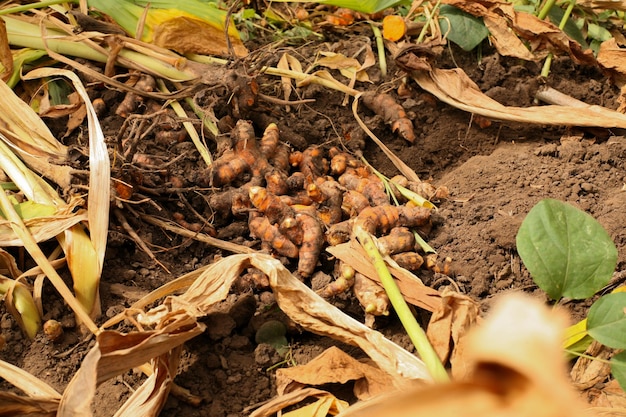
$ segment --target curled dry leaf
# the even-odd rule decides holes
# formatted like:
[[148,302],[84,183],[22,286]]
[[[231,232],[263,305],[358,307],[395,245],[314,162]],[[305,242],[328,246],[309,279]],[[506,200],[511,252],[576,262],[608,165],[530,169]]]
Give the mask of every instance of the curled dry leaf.
[[484,94],[462,69],[442,69],[434,68],[430,65],[428,57],[416,55],[414,50],[401,53],[397,59],[398,63],[422,88],[435,96],[440,100],[452,106],[465,111],[493,119],[535,124],[611,128],[611,127],[626,128],[626,115],[598,105],[586,105],[585,107],[556,105],[521,107],[505,106]]
[[[566,52],[576,63],[590,65],[595,64],[595,59],[591,50],[583,51],[581,46],[570,38],[556,26],[531,14],[515,11],[513,3],[487,0],[476,1],[458,0],[442,0],[443,3],[450,4],[472,15],[483,19],[485,26],[489,29],[491,41],[501,55],[512,56],[526,60],[539,60],[544,58],[548,52]],[[531,50],[528,49],[527,44],[531,45]]]
[[[333,383],[344,384],[350,381],[355,381],[354,394],[358,399],[365,400],[386,391],[392,382],[391,377],[380,369],[369,363],[363,362],[355,359],[337,347],[331,347],[305,365],[276,370],[278,395],[292,391],[294,386],[298,387],[300,383],[309,386],[320,386]],[[341,368],[341,372],[336,371]]]
[[[327,302],[287,270],[278,260],[263,254],[232,255],[213,264],[200,275],[183,295],[168,297],[163,304],[166,311],[184,311],[191,316],[198,317],[211,313],[212,305],[226,297],[232,284],[246,268],[252,266],[264,272],[268,277],[280,308],[292,320],[306,330],[324,336],[328,336],[346,343],[360,347],[383,370],[392,376],[394,385],[401,386],[405,384],[407,379],[431,379],[422,361],[386,338],[378,332],[370,329]],[[164,313],[162,309],[147,312],[145,319],[157,323],[162,320]]]
[[97,336],[97,342],[84,359],[80,369],[74,376],[65,390],[59,406],[58,417],[81,416],[91,416],[91,405],[97,385],[126,371],[151,361],[152,374],[121,409],[125,411],[118,416],[157,415],[165,401],[175,374],[180,353],[179,347],[185,342],[205,331],[205,326],[181,311],[164,315],[163,324],[156,330],[124,334],[113,331],[104,331]]
[[566,376],[566,366],[561,349],[563,322],[562,317],[531,297],[520,294],[511,294],[501,297],[481,326],[477,327],[466,340],[465,352],[470,372],[466,378],[448,383],[416,388],[405,392],[384,394],[370,401],[358,403],[339,415],[341,417],[371,417],[385,415],[400,417],[436,415],[445,417],[468,416],[493,417],[506,415],[515,417],[530,416],[541,417],[582,416],[587,415],[584,404],[577,393],[573,390]]
[[12,416],[23,415],[54,416],[56,412],[61,396],[58,392],[44,382],[36,378],[22,369],[3,361],[0,361],[0,377],[25,393],[25,395],[19,395],[14,393],[4,392],[0,392],[0,415]]
[[292,417],[325,417],[329,414],[334,415],[347,408],[347,404],[343,401],[339,400],[327,391],[314,388],[302,388],[276,397],[265,404],[250,414],[250,417],[272,417],[282,410],[288,407],[299,403],[306,399],[316,399],[316,401],[309,405],[281,415]]
[[463,363],[463,355],[462,351],[464,344],[462,339],[468,334],[469,330],[477,324],[479,318],[480,308],[479,304],[468,296],[448,290],[444,290],[441,296],[442,307],[434,312],[429,323],[427,330],[427,335],[438,355],[444,364],[449,359],[451,366],[452,375],[456,378],[464,376],[467,371],[467,364]]

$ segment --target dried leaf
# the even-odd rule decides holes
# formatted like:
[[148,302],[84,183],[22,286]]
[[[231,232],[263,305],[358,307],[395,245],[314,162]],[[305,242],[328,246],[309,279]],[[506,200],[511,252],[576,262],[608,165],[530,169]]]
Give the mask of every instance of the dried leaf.
[[6,27],[4,20],[0,20],[0,74],[2,77],[2,81],[5,82],[12,76],[13,69],[14,67],[13,56],[9,45]]
[[0,415],[5,416],[21,416],[44,417],[51,417],[56,416],[59,401],[58,399],[40,398],[30,398],[21,396],[7,392],[0,392]]
[[175,376],[176,376],[180,355],[182,351],[182,344],[173,349],[173,350],[154,359],[152,365],[154,368],[153,372],[143,384],[139,387],[115,414],[114,417],[156,416],[158,415],[167,399]]
[[278,260],[263,254],[243,254],[229,256],[213,264],[203,272],[183,295],[168,297],[161,308],[149,311],[145,318],[154,323],[159,322],[168,311],[185,311],[189,316],[198,317],[209,313],[213,304],[225,298],[233,282],[246,267],[256,267],[267,275],[279,306],[287,316],[306,330],[324,336],[328,336],[349,344],[358,346],[383,370],[392,376],[394,385],[399,386],[406,384],[407,379],[431,379],[421,360],[387,339],[378,332],[370,329],[327,302],[290,273]]
[[[345,384],[349,381],[355,381],[355,394],[360,400],[365,400],[388,390],[392,382],[391,377],[376,367],[355,359],[336,347],[330,347],[308,363],[304,365],[277,370],[276,374],[277,382],[277,391],[279,395],[293,390],[291,385],[319,386],[332,383]],[[336,371],[341,368],[341,372]]]
[[0,360],[0,375],[5,381],[10,383],[28,395],[29,397],[46,398],[59,400],[61,396],[56,390],[44,382],[28,373],[22,369],[7,362]]
[[[331,399],[333,403],[327,412],[332,412],[332,415],[336,415],[338,411],[342,411],[348,407],[343,401],[338,400],[331,394],[325,391],[314,388],[303,388],[275,397],[249,415],[252,417],[274,417],[279,412],[285,408],[299,403],[311,397],[321,399],[324,401]],[[304,412],[311,413],[308,409]],[[312,414],[304,414],[308,416]]]
[[88,198],[89,238],[80,225],[76,225],[67,233],[63,242],[68,246],[64,247],[68,260],[68,265],[74,279],[74,286],[77,296],[93,318],[100,314],[99,295],[99,282],[104,260],[108,235],[110,198],[110,162],[104,136],[94,108],[82,83],[76,74],[70,71],[50,68],[41,68],[30,72],[23,78],[28,79],[63,75],[71,80],[78,94],[82,99],[87,109],[89,136],[89,152],[90,166],[89,193]]
[[[540,19],[532,14],[515,11],[513,3],[507,2],[483,0],[478,1],[456,0],[443,0],[442,3],[450,4],[477,17],[482,17],[485,25],[490,30],[490,38],[498,51],[502,55],[512,56],[527,60],[542,60],[548,52],[566,52],[576,63],[591,65],[595,64],[595,59],[591,50],[583,51],[580,45],[571,39],[562,31],[550,22]],[[529,50],[518,36],[530,43],[532,49]]]
[[612,80],[620,87],[626,83],[626,49],[620,48],[614,38],[612,38],[600,44],[597,60],[602,69],[611,76]]
[[427,330],[427,335],[438,355],[444,364],[450,358],[452,374],[455,378],[462,378],[467,373],[467,364],[463,362],[464,356],[462,351],[464,344],[462,339],[467,335],[468,331],[476,325],[480,310],[479,304],[468,296],[445,289],[441,296],[442,307],[435,311],[431,317]]
[[551,125],[602,127],[609,128],[613,127],[626,128],[626,115],[617,112],[598,105],[588,105],[584,107],[578,107],[555,105],[520,107],[505,106],[482,93],[479,88],[466,74],[462,69],[442,69],[418,70],[410,71],[410,75],[422,88],[435,96],[440,100],[459,109],[493,119],[529,123]]
[[382,395],[370,401],[358,403],[339,415],[341,417],[373,417],[383,415],[402,417],[435,415],[439,417],[473,416],[490,417],[525,417],[530,416],[539,417],[586,416],[585,405],[571,386],[565,372],[566,366],[561,350],[563,319],[538,301],[522,294],[510,294],[500,298],[481,326],[477,327],[465,341],[467,357],[471,370],[466,379],[445,384],[416,388],[407,392]]
[[[217,55],[228,56],[229,52],[223,29],[217,28],[201,20],[182,16],[164,21],[154,27],[154,35],[153,42],[158,46],[176,51],[182,54],[191,53],[206,55]],[[240,38],[231,36],[230,41],[236,57],[242,57],[246,56],[248,52]]]
[[[72,379],[63,394],[59,408],[58,417],[80,416],[91,416],[91,404],[97,385],[128,370],[139,366],[153,359],[157,360],[155,376],[146,383],[139,393],[130,397],[131,404],[122,409],[127,410],[137,410],[143,407],[160,408],[163,404],[173,378],[169,370],[177,359],[173,358],[167,359],[166,364],[158,363],[160,356],[169,354],[175,356],[181,353],[176,348],[204,331],[205,325],[195,322],[195,319],[179,312],[179,314],[168,316],[163,327],[157,330],[124,334],[112,331],[104,331],[97,336],[97,342],[84,359],[79,370]],[[151,396],[156,396],[154,400],[149,400]],[[128,415],[142,415],[140,414],[124,414]],[[152,405],[149,401],[155,401]]]
[[570,376],[575,386],[581,390],[589,389],[598,383],[605,381],[611,372],[610,364],[607,362],[613,354],[613,349],[607,347],[594,340],[584,353],[587,357],[579,357],[570,372]]
[[338,412],[347,408],[347,403],[338,399],[331,395],[327,395],[322,397],[315,402],[298,409],[282,414],[285,417],[325,417],[329,414],[334,415]]

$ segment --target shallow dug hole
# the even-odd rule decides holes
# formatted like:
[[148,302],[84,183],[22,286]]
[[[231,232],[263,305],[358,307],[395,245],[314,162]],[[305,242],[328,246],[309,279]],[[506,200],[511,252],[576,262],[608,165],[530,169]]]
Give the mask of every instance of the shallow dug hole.
[[[438,288],[449,285],[486,303],[497,293],[520,289],[545,298],[533,283],[515,251],[515,234],[525,215],[537,201],[547,197],[568,201],[597,218],[617,244],[620,255],[615,281],[621,280],[625,263],[626,225],[625,159],[626,145],[621,132],[587,131],[494,122],[483,128],[468,114],[442,104],[413,86],[412,97],[399,100],[413,119],[418,140],[411,145],[391,133],[388,128],[364,109],[361,114],[377,135],[421,177],[450,188],[450,198],[440,204],[428,243],[443,257],[452,258],[452,272],[448,280],[425,272],[422,277],[426,284]],[[269,346],[255,343],[255,330],[266,320],[283,317],[273,304],[272,293],[233,292],[220,312],[204,319],[210,330],[186,344],[176,382],[202,401],[196,406],[181,395],[170,395],[162,416],[248,416],[253,407],[275,395],[274,371],[268,368],[282,360]],[[170,274],[138,248],[113,216],[101,292],[104,319],[114,316],[146,293],[181,275],[229,254],[189,239],[174,235],[143,222],[128,212],[127,220],[154,252],[159,262],[169,269]],[[11,317],[4,311],[0,325],[8,343],[0,356],[62,391],[93,344],[93,340],[79,336],[72,317],[51,288],[46,288],[46,299],[51,300],[45,317],[60,320],[66,329],[64,339],[56,345],[39,336],[32,344],[23,339]],[[342,94],[319,90],[307,93],[318,101],[287,113],[282,106],[260,105],[254,118],[274,121],[306,144],[333,145],[356,125],[349,107],[341,107]],[[456,61],[486,93],[507,105],[530,106],[537,86],[538,66],[490,55],[480,62],[455,50]],[[556,60],[549,83],[561,91],[589,103],[614,108],[615,89],[596,71],[572,67],[568,60]],[[165,146],[149,136],[139,144],[139,151],[169,160],[188,152],[170,168],[194,185],[195,178],[202,175],[202,162],[188,142]],[[142,380],[141,373],[131,371],[103,384],[98,390],[93,412],[98,416],[111,416]],[[356,358],[364,355],[357,349],[290,328],[288,332],[294,363],[304,364],[330,346],[337,345]],[[107,97],[111,113],[102,117],[106,136],[115,139],[122,122],[113,112],[122,95],[103,91],[92,91],[92,95]],[[369,163],[387,175],[395,175],[395,169],[373,143],[367,141],[363,152]],[[388,337],[411,351],[407,338],[393,316],[376,322],[376,326]],[[158,215],[169,218],[186,207],[176,193],[154,197],[167,212]],[[183,195],[200,213],[207,210],[202,197],[208,191],[199,188]],[[361,308],[351,299],[338,299],[333,302],[351,316],[363,319]],[[277,80],[262,77],[259,84],[264,94],[274,94]],[[240,243],[251,241],[246,232],[237,233],[237,224],[227,224],[220,227],[233,229],[232,238]],[[575,319],[583,316],[588,305],[581,303],[569,303]],[[350,387],[331,387],[342,399],[351,400]],[[139,204],[137,211],[150,211],[150,206]],[[257,130],[262,130],[262,121],[255,120]],[[398,74],[392,71],[388,80],[394,80]]]

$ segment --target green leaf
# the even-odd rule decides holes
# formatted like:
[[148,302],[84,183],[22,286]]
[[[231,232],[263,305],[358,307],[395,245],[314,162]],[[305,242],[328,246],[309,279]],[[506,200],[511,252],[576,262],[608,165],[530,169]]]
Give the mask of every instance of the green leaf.
[[439,23],[443,34],[451,41],[457,44],[465,51],[471,51],[483,41],[489,34],[488,30],[481,19],[475,17],[455,7],[448,5],[442,5],[439,10]]
[[608,294],[602,297],[595,302],[590,309],[588,314],[587,329],[588,334],[601,343],[609,347],[619,349],[626,349],[626,292]]
[[536,284],[553,299],[557,300],[563,297],[582,299],[590,297],[609,282],[617,262],[617,250],[609,235],[595,219],[586,213],[566,203],[551,199],[544,199],[532,208],[519,229],[516,240],[518,252]]
[[611,366],[611,371],[613,376],[618,382],[621,388],[626,391],[626,351],[618,354],[613,357],[610,362]]
[[612,35],[607,29],[599,25],[592,23],[588,23],[588,33],[589,37],[595,40],[602,42],[611,39]]

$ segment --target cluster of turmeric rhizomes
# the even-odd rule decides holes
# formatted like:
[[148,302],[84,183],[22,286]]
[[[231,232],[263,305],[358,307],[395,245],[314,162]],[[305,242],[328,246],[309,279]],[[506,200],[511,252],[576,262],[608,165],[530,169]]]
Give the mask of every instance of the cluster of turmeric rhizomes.
[[[297,273],[304,279],[315,273],[323,247],[347,242],[357,226],[379,237],[380,250],[385,255],[389,255],[401,266],[410,270],[420,269],[425,263],[417,248],[415,233],[429,233],[431,210],[406,202],[401,205],[391,205],[384,182],[361,160],[336,148],[331,148],[326,152],[320,147],[311,147],[302,151],[290,151],[289,147],[280,141],[278,128],[273,124],[268,126],[260,140],[256,138],[252,125],[248,122],[240,120],[231,132],[231,146],[215,161],[208,174],[210,185],[223,188],[209,197],[209,203],[215,214],[222,219],[232,216],[240,218],[247,217],[250,235],[260,240],[263,249],[286,258],[297,259]],[[336,267],[335,280],[319,293],[327,297],[335,295],[355,285],[355,289],[367,288],[359,292],[376,294],[373,299],[380,297],[378,289],[371,289],[364,276],[347,273]],[[412,183],[403,177],[392,180],[427,198],[446,196],[426,182]],[[366,310],[379,310],[368,306],[376,301],[365,302]]]

